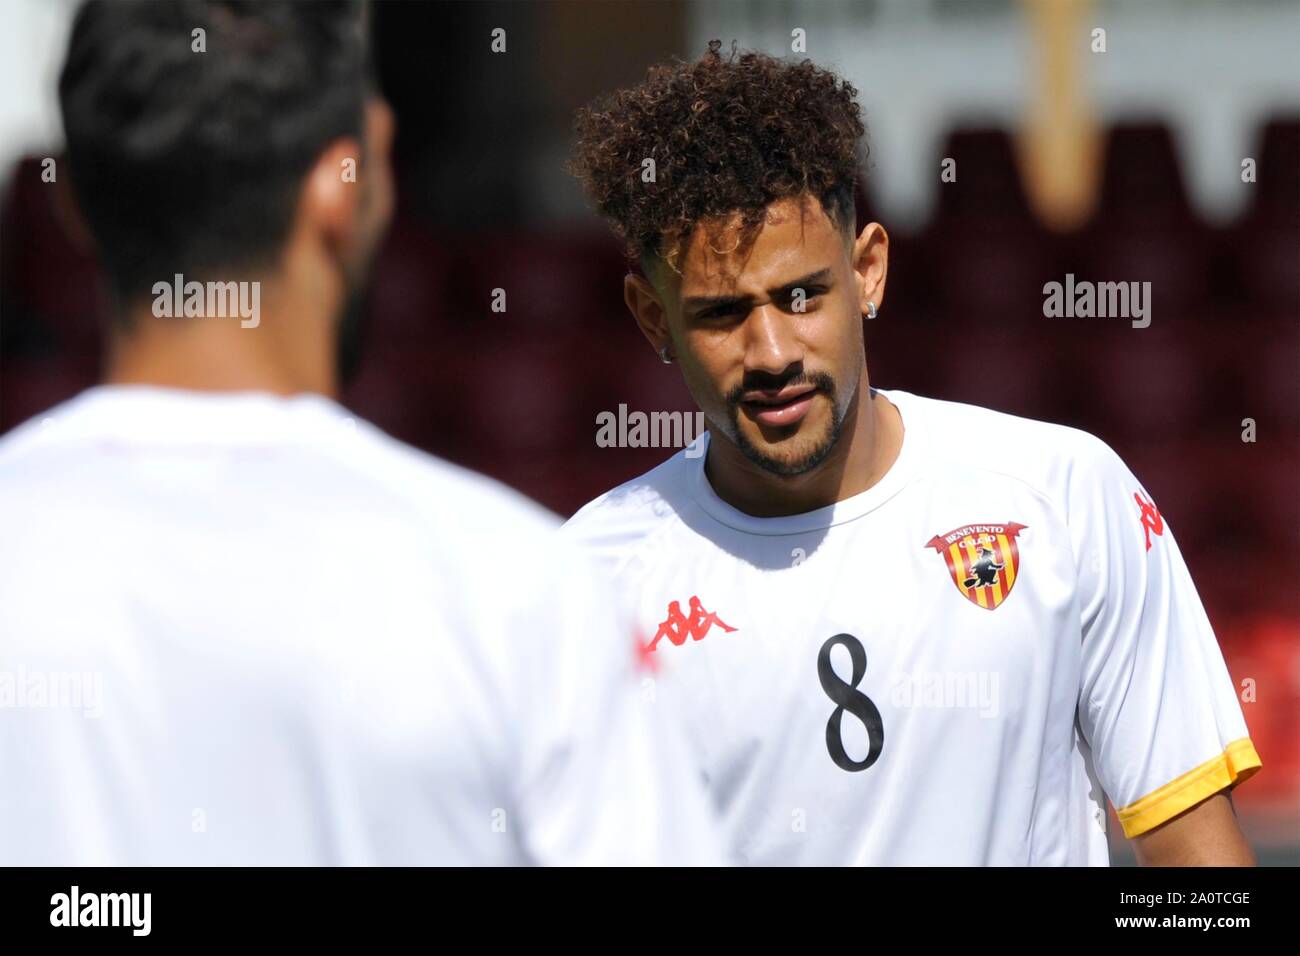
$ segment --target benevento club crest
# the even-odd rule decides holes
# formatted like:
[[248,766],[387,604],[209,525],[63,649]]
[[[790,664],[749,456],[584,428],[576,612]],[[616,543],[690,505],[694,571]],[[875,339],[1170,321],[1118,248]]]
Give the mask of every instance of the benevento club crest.
[[932,538],[927,544],[944,557],[951,576],[960,593],[977,606],[990,610],[996,609],[1008,596],[1018,576],[1019,566],[1018,535],[1026,526],[1013,522],[1008,524],[968,525]]

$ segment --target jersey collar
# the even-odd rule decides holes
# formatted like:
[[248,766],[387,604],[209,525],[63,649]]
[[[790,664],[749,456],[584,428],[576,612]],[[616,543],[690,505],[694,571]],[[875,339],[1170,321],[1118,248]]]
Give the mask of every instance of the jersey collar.
[[873,394],[882,395],[898,408],[903,421],[904,433],[898,457],[878,482],[861,493],[812,511],[782,517],[757,517],[740,511],[720,498],[711,486],[704,469],[709,437],[705,436],[705,451],[697,457],[685,459],[691,469],[689,483],[694,500],[710,516],[726,526],[746,533],[764,535],[788,535],[820,530],[857,519],[879,507],[902,490],[917,473],[924,439],[923,400],[908,392],[872,388]]

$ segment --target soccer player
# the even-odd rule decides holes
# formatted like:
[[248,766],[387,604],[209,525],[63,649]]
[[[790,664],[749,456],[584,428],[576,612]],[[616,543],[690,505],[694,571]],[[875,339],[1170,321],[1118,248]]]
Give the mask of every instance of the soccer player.
[[[390,216],[392,119],[381,99],[367,94],[365,42],[358,8],[344,3],[94,2],[76,17],[60,88],[74,189],[122,306],[106,381],[0,440],[0,857],[7,865],[705,863],[721,860],[705,794],[681,739],[652,714],[629,625],[610,606],[589,562],[557,542],[558,519],[505,488],[406,447],[350,416],[334,399],[340,324]],[[190,283],[231,283],[240,308],[214,308]],[[182,315],[169,300],[185,289]]]
[[723,55],[716,40],[700,60],[655,67],[641,84],[604,98],[579,112],[573,169],[643,271],[625,279],[625,302],[659,359],[676,364],[709,425],[702,455],[687,450],[586,505],[565,527],[619,576],[665,678],[679,685],[693,742],[737,860],[757,864],[1107,864],[1105,800],[1110,799],[1141,863],[1249,864],[1254,860],[1236,824],[1227,791],[1260,767],[1214,635],[1167,523],[1140,483],[1105,443],[1082,431],[869,385],[862,321],[884,307],[888,234],[874,222],[855,235],[853,196],[862,126],[853,86],[809,62],[790,63],[757,53]]

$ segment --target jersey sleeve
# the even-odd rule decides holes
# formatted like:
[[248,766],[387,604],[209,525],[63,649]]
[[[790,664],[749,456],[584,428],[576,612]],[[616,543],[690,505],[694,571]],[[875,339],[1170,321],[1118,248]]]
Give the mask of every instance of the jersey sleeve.
[[1143,834],[1211,796],[1248,778],[1261,767],[1216,638],[1172,533],[1154,501],[1123,462],[1104,442],[1091,437],[1071,467],[1068,512],[1077,568],[1082,629],[1082,677],[1078,707],[1079,723],[1094,755],[1097,774],[1128,838]]
[[517,790],[527,854],[537,863],[561,865],[719,865],[725,862],[722,840],[702,778],[689,755],[679,717],[646,662],[641,642],[596,566],[576,549],[564,546],[556,558],[550,605],[531,625],[548,631],[547,654],[537,661],[531,685],[534,692],[526,721]]

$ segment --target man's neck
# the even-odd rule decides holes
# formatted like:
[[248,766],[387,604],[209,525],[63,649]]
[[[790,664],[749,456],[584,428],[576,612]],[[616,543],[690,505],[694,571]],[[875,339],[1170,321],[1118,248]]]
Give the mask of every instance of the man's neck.
[[334,397],[337,393],[334,328],[327,305],[311,296],[292,296],[281,289],[263,299],[268,305],[256,327],[243,327],[238,319],[207,317],[157,317],[146,302],[130,309],[124,329],[114,334],[104,379],[110,384],[139,384],[203,391],[262,391],[284,395],[308,392]]
[[864,377],[857,398],[846,414],[840,438],[823,464],[804,474],[790,477],[774,475],[750,461],[729,441],[711,441],[706,464],[706,474],[715,492],[721,499],[744,513],[757,517],[779,517],[805,513],[862,493],[880,481],[898,457],[903,437],[903,425],[900,412],[881,395],[872,392]]

